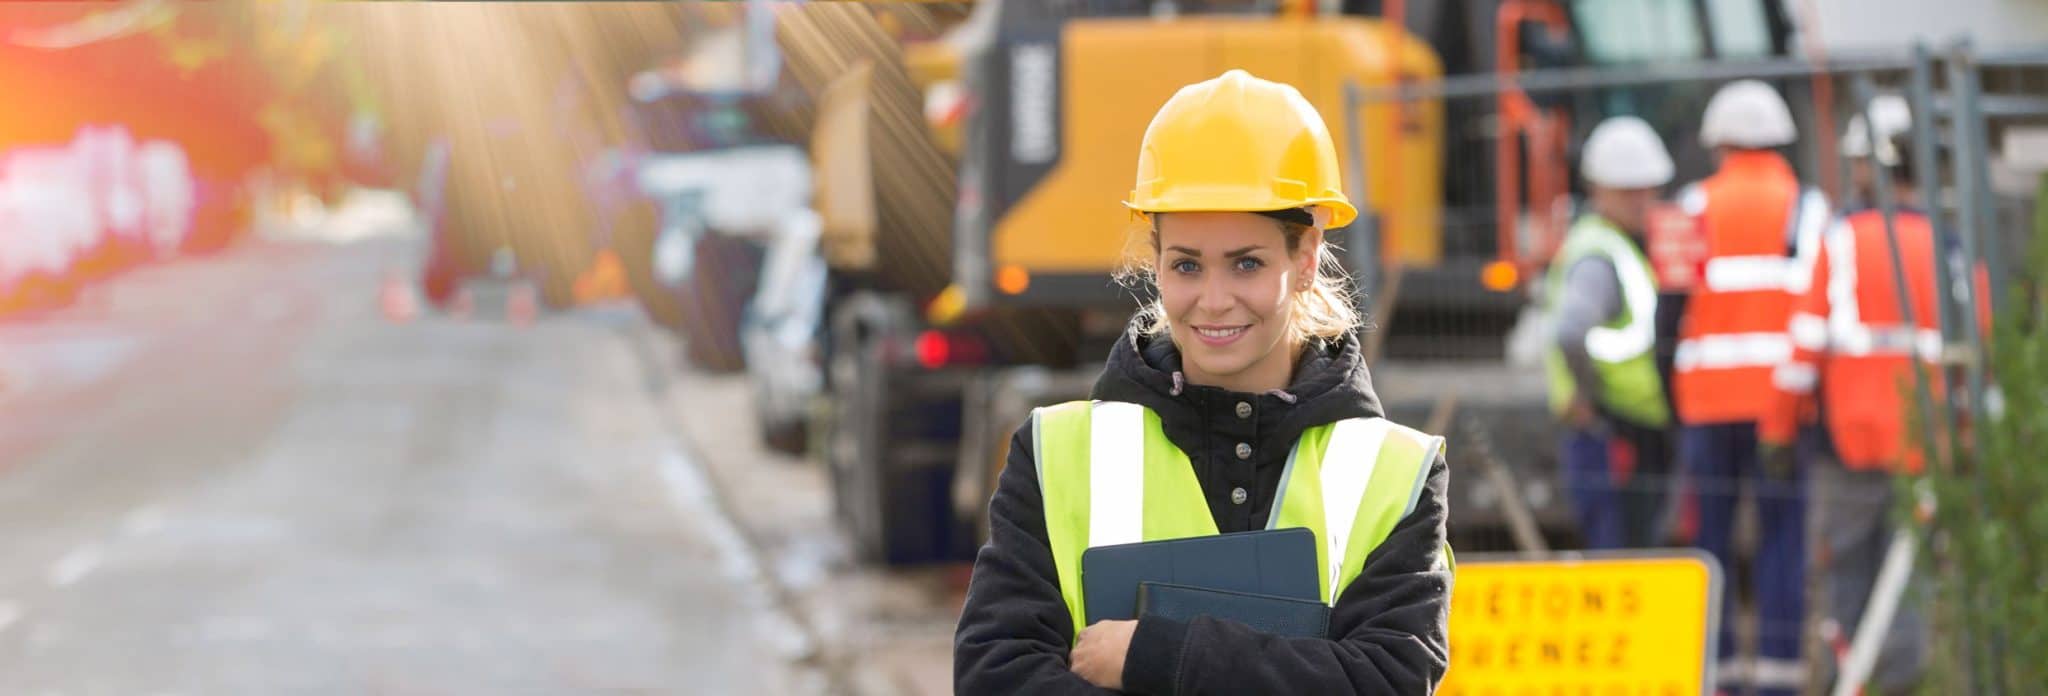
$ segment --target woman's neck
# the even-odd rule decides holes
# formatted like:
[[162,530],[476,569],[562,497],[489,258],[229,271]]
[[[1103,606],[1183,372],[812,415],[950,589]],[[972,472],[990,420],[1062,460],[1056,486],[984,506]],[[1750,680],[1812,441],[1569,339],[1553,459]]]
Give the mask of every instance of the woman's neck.
[[1291,383],[1293,370],[1302,345],[1300,341],[1289,339],[1245,369],[1234,374],[1221,376],[1208,374],[1189,362],[1183,361],[1184,373],[1189,382],[1196,385],[1216,387],[1235,392],[1257,394],[1286,388]]

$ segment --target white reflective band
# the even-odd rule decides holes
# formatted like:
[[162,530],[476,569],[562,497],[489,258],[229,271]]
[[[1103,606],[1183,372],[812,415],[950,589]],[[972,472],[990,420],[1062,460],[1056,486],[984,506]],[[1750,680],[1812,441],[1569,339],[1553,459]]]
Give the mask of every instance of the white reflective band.
[[1738,656],[1719,661],[1716,665],[1716,679],[1717,685],[1723,688],[1736,688],[1748,684],[1751,672],[1749,661]]
[[1826,293],[1829,305],[1828,320],[1831,338],[1838,340],[1861,327],[1860,310],[1856,289],[1856,249],[1854,228],[1844,219],[1837,219],[1827,231],[1824,243],[1829,257],[1829,275]]
[[1787,334],[1772,332],[1709,335],[1682,341],[1678,346],[1674,360],[1676,370],[1681,372],[1699,369],[1720,369],[1779,365],[1789,360],[1792,354],[1791,342]]
[[1810,393],[1817,381],[1817,372],[1812,364],[1796,363],[1781,364],[1775,368],[1773,374],[1773,385],[1782,391],[1798,394]]
[[1919,329],[1914,332],[1914,343],[1917,355],[1922,359],[1928,361],[1939,361],[1944,353],[1944,341],[1939,331],[1932,329]]
[[1794,313],[1790,321],[1790,333],[1795,346],[1802,349],[1816,351],[1826,349],[1828,342],[1828,328],[1826,319],[1820,316],[1804,312]]
[[1090,417],[1090,512],[1089,547],[1142,542],[1142,518],[1144,494],[1144,410],[1136,404],[1105,401],[1092,405]]
[[1759,689],[1795,689],[1804,685],[1806,680],[1806,668],[1799,660],[1778,659],[1758,657],[1752,665],[1749,676],[1749,685]]
[[1599,362],[1618,363],[1635,358],[1651,350],[1654,344],[1655,285],[1643,264],[1637,260],[1637,252],[1616,234],[1604,234],[1597,238],[1595,249],[1609,260],[1616,273],[1629,314],[1630,323],[1618,328],[1597,326],[1589,330],[1585,339],[1588,355]]
[[1705,285],[1708,290],[1716,292],[1738,292],[1772,290],[1783,290],[1787,287],[1789,275],[1793,265],[1790,258],[1774,255],[1751,255],[1747,256],[1728,256],[1709,259],[1705,265]]
[[1808,189],[1799,197],[1796,217],[1798,226],[1793,241],[1795,253],[1785,288],[1796,295],[1804,295],[1810,287],[1812,274],[1823,232],[1828,223],[1828,211],[1825,197],[1817,190]]
[[1923,360],[1936,361],[1942,353],[1943,340],[1939,332],[1933,329],[1908,327],[1903,325],[1876,326],[1836,326],[1831,333],[1832,351],[1838,354],[1850,356],[1901,355],[1918,354]]
[[1329,594],[1325,601],[1334,606],[1340,588],[1339,583],[1344,557],[1359,504],[1374,471],[1380,450],[1390,426],[1390,422],[1380,418],[1360,419],[1354,418],[1336,422],[1324,452],[1320,472],[1328,551],[1326,555]]

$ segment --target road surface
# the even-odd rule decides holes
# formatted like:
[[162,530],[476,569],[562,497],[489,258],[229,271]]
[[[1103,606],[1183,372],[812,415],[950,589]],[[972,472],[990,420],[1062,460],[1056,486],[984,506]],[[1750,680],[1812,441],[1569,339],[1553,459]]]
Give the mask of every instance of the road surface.
[[415,262],[416,239],[371,237],[340,245],[308,240],[256,240],[219,256],[137,269],[102,286],[62,313],[0,323],[0,692],[30,694],[822,693],[842,690],[804,618],[791,611],[679,426],[666,359],[650,359],[653,332],[629,306],[550,315],[525,328],[483,315],[466,322],[430,314],[402,324],[388,319],[376,299],[386,272]]

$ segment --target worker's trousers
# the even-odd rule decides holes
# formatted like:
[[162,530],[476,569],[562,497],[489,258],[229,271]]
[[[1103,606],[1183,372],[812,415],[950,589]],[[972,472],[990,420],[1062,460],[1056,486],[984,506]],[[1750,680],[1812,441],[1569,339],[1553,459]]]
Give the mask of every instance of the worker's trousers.
[[[1724,572],[1720,645],[1722,688],[1740,694],[1746,685],[1755,686],[1758,694],[1791,696],[1804,682],[1805,670],[1800,661],[1804,604],[1804,514],[1803,475],[1796,466],[1789,480],[1773,479],[1761,469],[1755,422],[1685,425],[1680,432],[1680,456],[1696,506],[1697,524],[1695,543],[1718,560]],[[1753,497],[1758,515],[1758,541],[1750,568],[1749,584],[1757,613],[1757,658],[1743,670],[1735,659],[1740,577],[1734,551],[1735,514],[1739,497],[1746,492]]]
[[1669,439],[1664,428],[1646,428],[1610,419],[1592,429],[1565,428],[1560,445],[1560,455],[1567,496],[1571,502],[1584,546],[1589,549],[1643,548],[1662,545],[1670,465]]
[[[1860,625],[1897,525],[1892,518],[1895,480],[1883,469],[1850,470],[1830,458],[1819,458],[1806,463],[1811,475],[1813,508],[1810,519],[1816,528],[1815,572],[1822,573],[1825,616],[1839,627],[1840,637],[1822,657],[1831,665],[1836,651],[1844,651]],[[1925,601],[1926,584],[1914,576],[1897,606],[1896,613],[1881,645],[1878,661],[1863,692],[1867,694],[1912,694],[1924,673],[1928,649],[1928,634],[1921,606]]]

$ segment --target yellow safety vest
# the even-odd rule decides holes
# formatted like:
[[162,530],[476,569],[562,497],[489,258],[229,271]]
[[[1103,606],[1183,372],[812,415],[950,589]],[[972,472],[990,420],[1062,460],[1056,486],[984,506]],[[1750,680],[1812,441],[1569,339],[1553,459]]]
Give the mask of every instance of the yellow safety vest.
[[[1187,455],[1167,439],[1157,413],[1133,403],[1076,401],[1034,410],[1031,422],[1047,534],[1063,596],[1077,635],[1085,619],[1080,563],[1083,552],[1092,547],[1219,534]],[[1318,540],[1319,588],[1327,604],[1334,605],[1343,590],[1361,571],[1366,558],[1416,506],[1431,465],[1444,448],[1444,440],[1378,418],[1351,419],[1310,428],[1300,437],[1288,461],[1266,529],[1308,528]]]
[[[1606,219],[1591,214],[1583,216],[1573,225],[1552,264],[1546,280],[1545,303],[1554,317],[1570,266],[1590,256],[1605,257],[1617,272],[1623,301],[1622,310],[1615,318],[1589,331],[1585,346],[1601,382],[1601,393],[1590,398],[1638,426],[1659,427],[1669,424],[1670,416],[1663,385],[1654,358],[1654,324],[1658,289],[1651,265],[1643,253]],[[1562,415],[1575,397],[1576,385],[1556,344],[1550,343],[1545,355],[1552,412]]]

